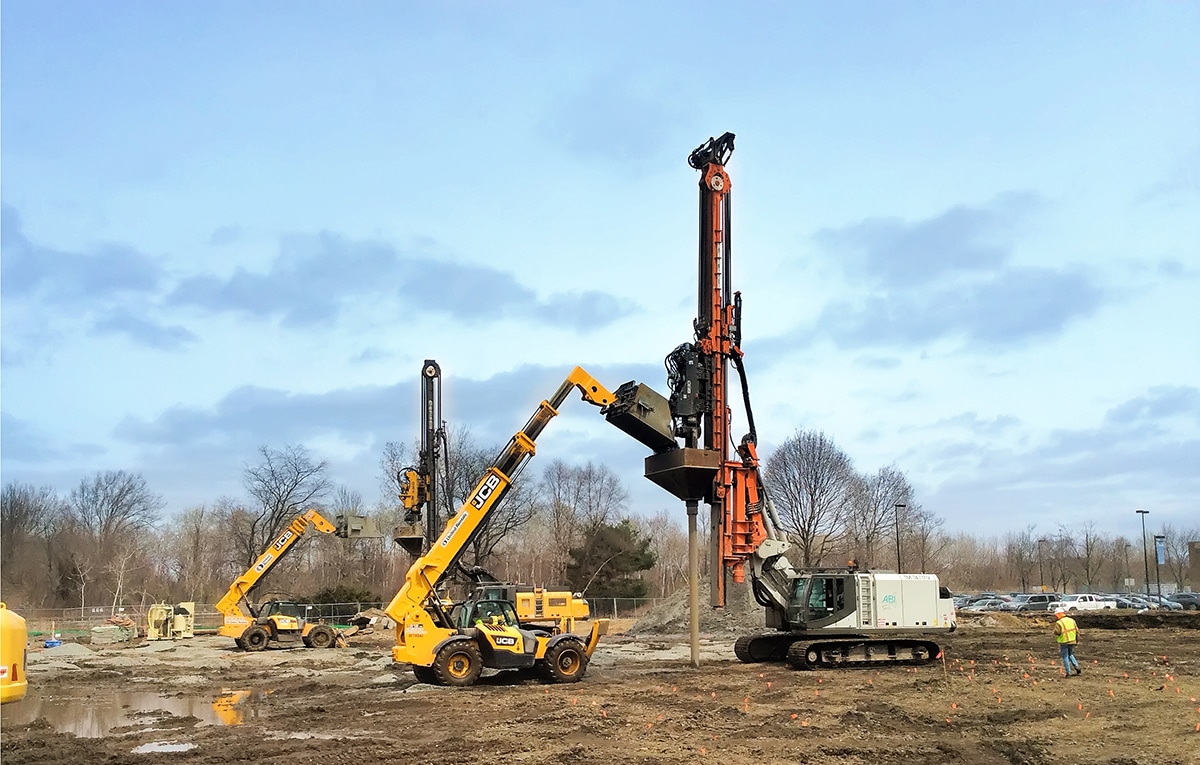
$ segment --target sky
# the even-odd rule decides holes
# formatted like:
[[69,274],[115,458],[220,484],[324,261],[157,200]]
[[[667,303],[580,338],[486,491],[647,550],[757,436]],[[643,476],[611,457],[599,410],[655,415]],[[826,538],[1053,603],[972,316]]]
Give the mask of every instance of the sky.
[[[378,501],[383,444],[418,439],[419,372],[425,358],[443,367],[443,418],[482,444],[501,446],[577,364],[613,389],[634,378],[666,394],[663,357],[691,337],[696,300],[697,180],[686,155],[711,136],[738,135],[731,160],[734,287],[743,294],[743,349],[762,454],[801,431],[824,431],[864,474],[895,465],[948,530],[992,537],[1027,528],[1140,534],[1140,507],[1150,528],[1200,526],[1200,27],[1200,3],[787,3],[307,2],[97,3],[6,0],[0,6],[0,472],[4,481],[52,486],[64,494],[100,469],[140,472],[172,513],[244,494],[242,471],[262,449],[302,444],[339,485]],[[531,472],[553,460],[607,465],[626,485],[633,514],[684,508],[642,476],[644,449],[573,396],[539,441]]]

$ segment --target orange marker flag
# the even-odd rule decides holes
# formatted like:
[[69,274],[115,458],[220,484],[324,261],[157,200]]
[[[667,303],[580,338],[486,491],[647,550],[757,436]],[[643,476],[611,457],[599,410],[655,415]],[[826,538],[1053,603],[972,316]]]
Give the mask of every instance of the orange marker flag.
[[796,713],[792,713],[791,715],[791,719],[797,719],[798,715]]

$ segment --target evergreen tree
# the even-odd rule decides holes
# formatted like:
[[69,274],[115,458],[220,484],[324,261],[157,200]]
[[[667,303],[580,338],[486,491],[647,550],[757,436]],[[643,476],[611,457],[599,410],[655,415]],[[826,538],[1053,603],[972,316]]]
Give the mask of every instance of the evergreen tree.
[[642,538],[631,519],[624,519],[616,524],[601,524],[585,537],[581,546],[570,548],[567,575],[573,590],[581,592],[588,597],[625,598],[645,598],[649,585],[635,574],[653,568],[656,557],[650,547],[650,538]]

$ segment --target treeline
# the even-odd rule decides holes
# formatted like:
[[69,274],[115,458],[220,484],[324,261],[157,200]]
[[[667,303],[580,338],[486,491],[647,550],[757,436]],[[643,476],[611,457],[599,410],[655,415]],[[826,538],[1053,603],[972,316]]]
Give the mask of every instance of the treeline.
[[[0,585],[9,604],[30,607],[128,606],[163,601],[215,602],[296,515],[313,506],[330,519],[339,514],[368,516],[386,533],[399,523],[399,475],[410,463],[410,449],[392,441],[380,457],[381,498],[368,504],[359,493],[333,484],[327,465],[300,446],[261,447],[258,460],[242,469],[243,493],[164,517],[164,501],[139,474],[117,470],[88,476],[64,496],[49,488],[17,483],[4,485],[0,513]],[[868,474],[858,473],[845,453],[823,432],[798,431],[766,459],[763,472],[780,526],[794,545],[793,563],[800,567],[842,565],[852,557],[861,567],[937,573],[952,590],[1033,589],[1042,583],[1057,590],[1124,589],[1124,580],[1141,572],[1141,545],[1097,534],[1091,524],[1081,529],[1025,530],[994,539],[944,533],[942,519],[922,507],[904,473],[892,465]],[[590,597],[663,597],[687,585],[687,539],[682,508],[667,496],[658,511],[632,507],[623,482],[606,465],[572,465],[554,459],[520,477],[462,559],[508,580],[581,592]],[[399,587],[413,559],[388,539],[348,539],[313,533],[299,543],[256,592],[257,597],[341,598],[352,592],[363,599],[388,600]],[[450,430],[439,499],[439,523],[443,524],[463,502],[499,449],[478,446],[464,431]],[[1197,530],[1167,528],[1163,581],[1184,582],[1188,539],[1197,539]],[[707,546],[706,514],[701,513],[701,544]]]

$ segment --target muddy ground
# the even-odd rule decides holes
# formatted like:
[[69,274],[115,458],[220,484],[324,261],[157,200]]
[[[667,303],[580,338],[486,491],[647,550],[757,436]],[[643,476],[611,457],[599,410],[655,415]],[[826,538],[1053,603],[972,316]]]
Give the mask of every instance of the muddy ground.
[[580,765],[618,763],[821,763],[886,765],[890,763],[1196,765],[1200,754],[1200,614],[1107,617],[1103,626],[1081,616],[1083,676],[1062,678],[1048,618],[986,617],[965,619],[959,631],[943,640],[944,660],[922,668],[799,672],[778,665],[742,665],[732,655],[733,632],[704,632],[700,669],[690,668],[686,634],[651,631],[624,624],[601,644],[582,683],[550,686],[497,673],[469,690],[416,685],[410,672],[389,662],[390,631],[359,637],[346,650],[280,649],[245,654],[221,637],[88,648],[82,644],[31,650],[29,698],[0,709],[1,755],[5,765],[176,762],[203,764],[233,762],[560,763]]

